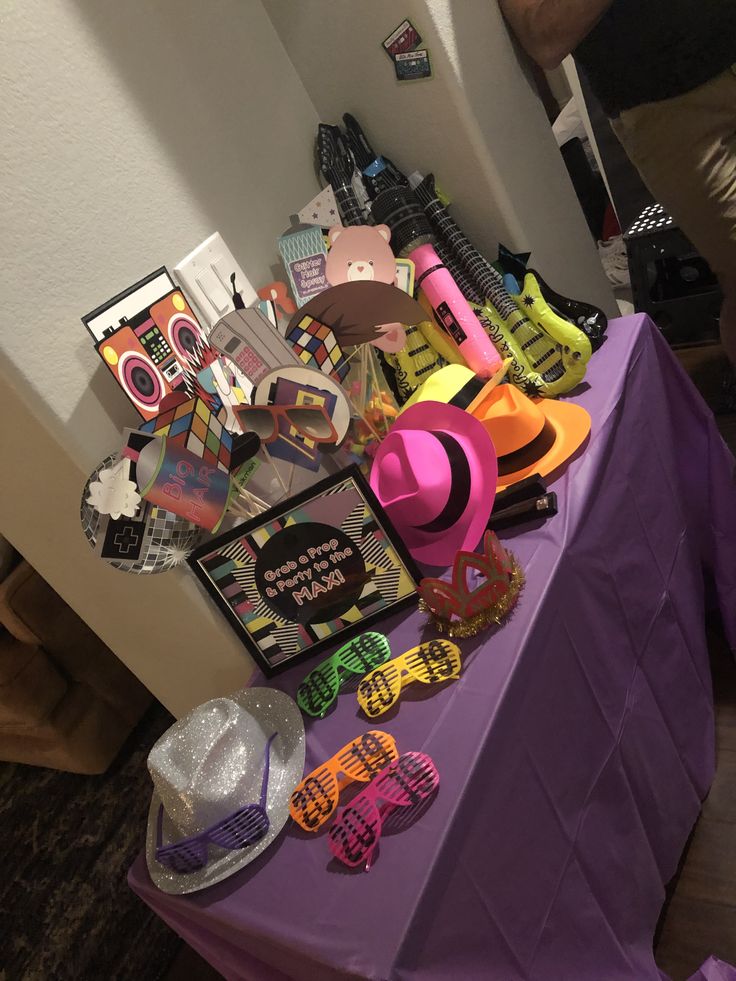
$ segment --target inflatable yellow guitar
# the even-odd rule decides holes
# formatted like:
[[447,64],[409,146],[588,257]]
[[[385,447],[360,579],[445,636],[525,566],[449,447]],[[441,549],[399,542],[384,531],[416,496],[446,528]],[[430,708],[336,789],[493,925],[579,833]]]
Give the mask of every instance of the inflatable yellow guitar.
[[478,299],[483,298],[484,302],[470,303],[503,358],[512,358],[508,376],[510,381],[529,394],[553,397],[569,392],[583,380],[592,351],[590,340],[583,331],[554,312],[543,298],[539,285],[533,273],[527,273],[521,294],[515,298],[507,291],[499,273],[473,246],[436,196],[433,177],[429,174],[415,190],[429,218],[442,234],[448,247],[443,258],[452,273],[451,258],[477,286]]

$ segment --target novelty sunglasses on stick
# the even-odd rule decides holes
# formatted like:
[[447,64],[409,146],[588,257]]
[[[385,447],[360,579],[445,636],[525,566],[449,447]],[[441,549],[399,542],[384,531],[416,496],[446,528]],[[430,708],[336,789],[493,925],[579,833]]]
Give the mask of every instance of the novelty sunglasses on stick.
[[387,638],[381,633],[368,631],[350,641],[308,673],[298,687],[296,699],[301,711],[313,717],[322,718],[336,699],[344,683],[352,676],[361,677],[390,658],[390,646]]
[[390,762],[399,756],[394,738],[383,731],[371,730],[347,744],[330,759],[315,769],[297,785],[291,797],[290,814],[294,821],[306,831],[317,831],[329,818],[337,806],[341,790],[354,781],[368,782]]
[[244,405],[234,406],[234,411],[239,422],[245,431],[255,432],[265,444],[273,442],[279,437],[279,420],[282,419],[302,436],[316,443],[337,443],[337,433],[329,415],[323,405]]
[[333,855],[344,864],[353,867],[364,864],[367,872],[370,868],[386,818],[399,807],[417,806],[429,797],[439,786],[439,775],[432,760],[428,755],[418,752],[407,752],[391,763],[342,810],[328,832],[328,844]]
[[375,718],[383,714],[397,702],[404,687],[415,681],[425,684],[434,684],[459,677],[461,668],[461,651],[457,645],[445,639],[437,639],[422,644],[372,670],[358,685],[357,694],[359,705],[368,717]]

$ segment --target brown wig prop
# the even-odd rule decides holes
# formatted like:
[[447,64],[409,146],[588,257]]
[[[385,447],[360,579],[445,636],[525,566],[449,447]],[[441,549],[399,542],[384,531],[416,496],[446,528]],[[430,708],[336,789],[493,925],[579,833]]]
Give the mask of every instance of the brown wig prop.
[[292,317],[287,328],[287,333],[307,316],[331,329],[341,347],[349,347],[371,342],[382,335],[377,326],[395,323],[411,326],[427,320],[427,314],[419,303],[396,286],[371,280],[345,283],[327,289],[302,306]]

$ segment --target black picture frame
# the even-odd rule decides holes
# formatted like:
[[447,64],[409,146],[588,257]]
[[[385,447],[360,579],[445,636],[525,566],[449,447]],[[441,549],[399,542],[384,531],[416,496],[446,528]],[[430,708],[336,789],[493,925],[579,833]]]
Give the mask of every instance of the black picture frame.
[[[351,465],[255,517],[197,547],[187,559],[189,565],[265,676],[269,678],[313,656],[327,647],[340,645],[356,634],[416,602],[420,572],[358,467]],[[256,583],[257,558],[247,563],[241,541],[260,532],[266,535],[266,526],[286,520],[290,514],[339,490],[344,485],[351,484],[370,512],[371,519],[381,531],[380,541],[385,537],[396,558],[397,584],[410,579],[411,589],[374,611],[321,637],[316,637],[298,651],[285,655],[282,649],[269,651],[274,645],[273,634],[283,628],[276,625],[252,633],[236,610],[246,605],[251,613],[253,595],[260,601],[259,609],[268,602]],[[283,610],[276,616],[286,621],[285,630],[310,632],[313,627],[285,617]],[[350,538],[338,525],[334,525],[335,534]],[[301,522],[316,529],[327,522]],[[275,531],[260,547],[261,552],[276,535]],[[274,587],[283,585],[290,573],[286,572]],[[300,556],[298,550],[290,559],[297,560],[304,556],[306,551]],[[297,523],[277,530],[293,530]],[[316,620],[317,626],[322,627],[329,622]],[[243,567],[234,568],[237,562],[246,562]],[[389,562],[389,550],[386,554],[381,560]],[[362,564],[365,569],[365,554],[361,552]],[[252,576],[248,587],[241,584]],[[281,600],[288,604],[292,599],[288,596]],[[391,567],[387,575],[396,576]],[[336,558],[346,553],[335,551]],[[298,593],[303,593],[300,579]],[[247,549],[254,545],[249,540]]]

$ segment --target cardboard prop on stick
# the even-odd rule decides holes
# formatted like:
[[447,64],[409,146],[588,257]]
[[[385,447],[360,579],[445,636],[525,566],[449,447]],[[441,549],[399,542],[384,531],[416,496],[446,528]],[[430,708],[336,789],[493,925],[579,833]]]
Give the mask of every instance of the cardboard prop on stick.
[[184,388],[186,383],[186,371],[190,362],[207,344],[201,326],[182,293],[176,286],[164,266],[81,318],[94,340],[96,350],[142,418],[148,419],[158,414],[160,401],[173,390]]
[[215,324],[210,335],[210,341],[222,355],[232,360],[249,384],[249,391],[267,374],[274,369],[286,364],[298,364],[297,358],[291,347],[271,324],[257,309],[244,309],[231,312]]
[[285,334],[297,355],[304,363],[321,369],[343,384],[350,370],[342,349],[370,343],[386,352],[398,352],[406,346],[405,325],[413,325],[427,319],[423,309],[405,292],[396,286],[397,276],[396,260],[388,244],[390,232],[387,226],[370,226],[359,225],[350,227],[335,226],[329,230],[330,247],[325,266],[325,277],[330,286],[304,304],[290,320]]
[[[306,316],[330,329],[341,347],[357,346],[364,343],[371,343],[384,350],[399,349],[405,344],[404,330],[395,325],[414,325],[426,320],[425,311],[417,302],[395,286],[380,282],[369,281],[353,281],[329,288],[304,305],[291,320],[287,329],[287,336]],[[385,331],[381,325],[389,325]]]
[[139,452],[137,458],[137,480],[141,493],[148,501],[168,509],[183,518],[211,532],[217,532],[224,517],[231,497],[235,493],[230,476],[217,468],[206,464],[195,455],[181,446],[167,440],[166,436],[157,436],[149,441]]
[[[274,281],[259,288],[257,292],[260,299],[263,303],[272,304],[274,308],[278,308],[284,317],[289,317],[296,312],[296,306],[288,294],[286,284],[280,281]],[[275,324],[278,330],[278,319]]]
[[118,455],[110,455],[102,461],[89,478],[82,494],[80,515],[83,531],[90,546],[98,556],[117,569],[136,574],[146,574],[163,572],[181,563],[201,538],[201,530],[168,510],[143,500],[133,516],[122,513],[117,517],[100,512],[94,505],[95,496],[90,487],[99,481],[100,474],[111,469],[120,462]]
[[337,434],[329,414],[334,407],[334,397],[328,395],[329,402],[320,404],[303,401],[304,391],[297,385],[285,379],[279,379],[276,385],[276,399],[274,404],[241,406],[238,410],[238,418],[243,429],[257,434],[263,444],[268,444],[271,456],[316,472],[320,464],[320,449],[326,445],[335,445]]
[[[391,233],[387,225],[367,226],[362,225],[346,228],[337,226],[330,229],[328,236],[330,246],[326,266],[326,277],[332,288],[347,283],[368,282],[384,283],[395,288],[397,280],[396,260],[389,244]],[[385,351],[395,353],[404,347],[406,339],[402,324],[413,324],[419,322],[415,310],[407,320],[396,315],[395,322],[375,323],[373,334],[364,339]],[[344,347],[348,342],[340,336],[340,331],[337,335]]]
[[[320,467],[321,452],[335,448],[345,439],[351,419],[350,405],[344,390],[332,379],[318,370],[306,367],[286,365],[275,370],[260,381],[253,395],[253,405],[239,409],[238,418],[244,431],[253,430],[269,445],[269,451],[273,458],[316,472]],[[267,417],[268,410],[273,410],[272,420]]]
[[319,370],[326,375],[330,376],[338,382],[343,383],[351,368],[343,351],[330,327],[299,311],[287,325],[283,335],[301,364]]
[[336,432],[336,445],[340,445],[347,435],[351,417],[351,407],[344,389],[331,378],[318,370],[307,367],[286,365],[276,369],[260,381],[254,393],[253,403],[257,405],[277,404],[277,387],[279,380],[289,381],[300,388],[302,393],[300,401],[304,404],[326,405]]
[[293,295],[297,306],[301,306],[327,287],[325,272],[326,256],[327,250],[320,229],[316,227],[292,231],[278,239],[278,249],[285,267]]
[[142,432],[163,436],[193,453],[208,464],[226,472],[230,471],[234,436],[224,427],[225,411],[214,412],[207,403],[197,397],[188,398],[184,393],[173,393],[162,401],[160,414],[138,427]]

